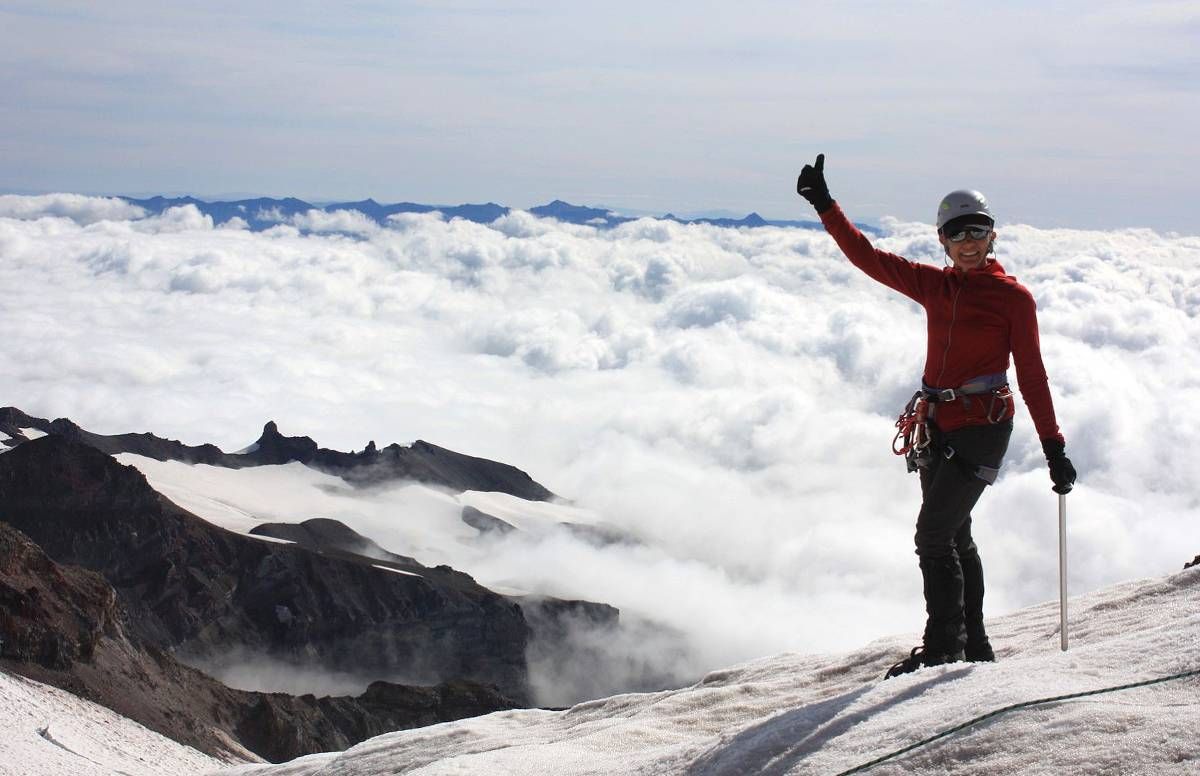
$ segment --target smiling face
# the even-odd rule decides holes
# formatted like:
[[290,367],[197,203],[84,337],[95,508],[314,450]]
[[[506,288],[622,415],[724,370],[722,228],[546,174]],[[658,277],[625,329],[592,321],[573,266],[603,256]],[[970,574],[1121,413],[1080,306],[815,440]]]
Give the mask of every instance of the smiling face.
[[[977,268],[986,263],[988,254],[996,235],[990,224],[979,222],[967,225],[951,222],[939,232],[939,240],[956,268],[965,271]],[[962,237],[958,240],[954,240],[950,237]]]

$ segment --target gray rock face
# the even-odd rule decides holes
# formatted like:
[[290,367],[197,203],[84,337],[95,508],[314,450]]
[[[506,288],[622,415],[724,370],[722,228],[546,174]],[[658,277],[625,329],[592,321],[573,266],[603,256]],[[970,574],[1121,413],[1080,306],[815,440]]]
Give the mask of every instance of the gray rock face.
[[100,573],[114,588],[129,613],[133,635],[154,646],[198,659],[211,658],[238,647],[283,661],[372,677],[404,676],[423,684],[461,678],[496,685],[507,696],[522,704],[528,697],[525,651],[530,631],[517,604],[476,584],[468,575],[445,568],[402,574],[374,567],[372,563],[320,554],[299,546],[271,543],[234,534],[200,520],[158,495],[135,469],[123,465],[94,448],[54,435],[22,444],[0,456],[0,506],[4,520],[30,536],[55,562],[82,566]]

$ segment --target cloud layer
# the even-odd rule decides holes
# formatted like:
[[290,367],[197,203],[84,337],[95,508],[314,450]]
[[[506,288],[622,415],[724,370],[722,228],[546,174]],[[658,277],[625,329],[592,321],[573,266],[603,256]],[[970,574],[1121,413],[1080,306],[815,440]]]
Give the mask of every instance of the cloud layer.
[[[379,229],[333,213],[257,233],[218,228],[190,206],[141,220],[105,199],[0,198],[0,401],[39,416],[68,416],[98,433],[142,431],[239,450],[268,419],[340,450],[419,439],[511,463],[605,521],[641,538],[644,545],[595,547],[576,541],[514,542],[505,553],[457,555],[470,573],[555,595],[600,600],[685,633],[700,670],[779,651],[841,649],[921,624],[920,588],[911,541],[920,488],[889,450],[893,420],[919,379],[925,326],[920,308],[857,273],[822,233],[790,229],[735,230],[643,220],[605,231],[541,220],[519,210],[490,225],[407,214]],[[1189,453],[1200,435],[1200,239],[1137,230],[1092,232],[1001,228],[999,258],[1039,299],[1043,350],[1061,423],[1082,482],[1070,500],[1072,587],[1080,593],[1121,579],[1171,571],[1200,549],[1195,511],[1200,492]],[[1021,406],[1005,472],[974,513],[989,584],[989,615],[1055,597],[1057,589],[1056,506],[1032,424]],[[916,260],[942,262],[929,225],[888,221],[878,245]],[[413,547],[387,547],[429,562]]]

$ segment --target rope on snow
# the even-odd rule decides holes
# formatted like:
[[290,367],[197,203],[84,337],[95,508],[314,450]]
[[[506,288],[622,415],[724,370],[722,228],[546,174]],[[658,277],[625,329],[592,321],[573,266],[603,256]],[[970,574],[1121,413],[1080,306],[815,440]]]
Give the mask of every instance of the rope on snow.
[[1152,685],[1199,675],[1199,669],[1163,677],[1134,683],[1022,702],[997,709],[888,754],[837,774],[843,776],[862,772],[886,761],[900,756],[918,748],[982,722],[1008,712],[1045,704],[1140,687]]

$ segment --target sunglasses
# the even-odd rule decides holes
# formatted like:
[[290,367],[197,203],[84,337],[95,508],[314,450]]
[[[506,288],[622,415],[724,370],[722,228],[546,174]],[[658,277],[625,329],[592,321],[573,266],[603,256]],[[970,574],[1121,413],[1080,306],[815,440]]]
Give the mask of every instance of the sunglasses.
[[968,226],[951,233],[946,233],[945,236],[950,242],[958,243],[967,239],[976,240],[982,240],[991,235],[992,228],[984,226]]

